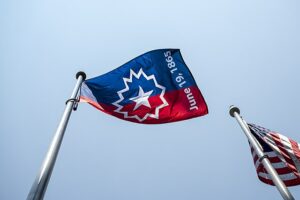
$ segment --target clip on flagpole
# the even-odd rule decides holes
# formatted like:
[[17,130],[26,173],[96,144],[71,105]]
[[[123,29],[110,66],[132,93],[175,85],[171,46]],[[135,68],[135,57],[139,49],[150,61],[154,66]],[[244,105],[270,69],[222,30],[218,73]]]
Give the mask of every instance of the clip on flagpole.
[[259,159],[267,171],[276,187],[280,193],[284,200],[294,200],[294,198],[277,173],[271,164],[268,158],[264,153],[262,148],[256,139],[251,133],[249,128],[247,124],[241,117],[239,108],[231,105],[230,109],[229,114],[237,120],[240,126],[244,132],[255,151],[259,158]]
[[65,109],[60,122],[51,143],[47,153],[40,170],[35,180],[27,197],[27,200],[43,200],[47,186],[51,176],[55,163],[63,138],[70,116],[73,110],[78,102],[78,93],[80,89],[82,83],[86,78],[86,74],[80,71],[76,75],[77,81],[71,96],[69,100],[67,100]]

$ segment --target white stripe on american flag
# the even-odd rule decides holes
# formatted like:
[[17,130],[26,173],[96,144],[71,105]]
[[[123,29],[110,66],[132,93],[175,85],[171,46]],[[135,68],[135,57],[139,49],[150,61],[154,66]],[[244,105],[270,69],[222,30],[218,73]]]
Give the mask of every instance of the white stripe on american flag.
[[[287,174],[280,175],[278,176],[282,179],[280,180],[286,181],[296,179],[298,178],[293,174],[295,173],[289,173]],[[259,172],[258,175],[266,179],[272,180],[271,179],[271,178],[268,173]]]

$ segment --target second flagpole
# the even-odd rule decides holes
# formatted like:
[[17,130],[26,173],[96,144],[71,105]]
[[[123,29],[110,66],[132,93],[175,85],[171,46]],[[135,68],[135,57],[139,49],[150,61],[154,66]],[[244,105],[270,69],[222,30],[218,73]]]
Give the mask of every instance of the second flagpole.
[[234,106],[231,106],[229,112],[232,117],[236,118],[236,119],[243,131],[244,132],[255,151],[264,167],[267,171],[276,187],[280,193],[284,200],[294,200],[294,198],[277,173],[266,156],[265,155],[261,147],[254,136],[252,135],[248,126],[245,122],[241,117],[239,108]]
[[58,153],[61,145],[66,128],[71,114],[75,104],[77,103],[77,98],[80,87],[82,83],[86,78],[86,74],[83,72],[78,72],[76,75],[77,81],[71,96],[69,100],[67,100],[65,109],[60,122],[58,126],[49,148],[43,163],[39,172],[35,180],[27,197],[27,200],[43,200],[47,187],[49,181],[53,170]]

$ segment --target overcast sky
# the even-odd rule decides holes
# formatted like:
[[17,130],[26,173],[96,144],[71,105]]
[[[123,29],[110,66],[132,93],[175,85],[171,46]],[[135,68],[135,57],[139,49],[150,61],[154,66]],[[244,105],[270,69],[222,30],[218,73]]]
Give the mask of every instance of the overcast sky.
[[[72,114],[58,158],[44,200],[83,200],[188,200],[211,199],[249,200],[258,199],[282,199],[275,187],[263,184],[258,180],[247,140],[237,123],[227,112],[231,103],[240,107],[242,116],[248,121],[281,133],[300,142],[299,112],[300,56],[300,1],[258,0],[233,0],[137,1],[55,0],[47,1],[35,0],[19,1],[0,1],[0,81],[1,93],[0,116],[0,199],[7,200],[25,199],[37,174],[68,99],[76,82],[75,75],[79,70],[84,70],[89,78],[105,73],[150,50],[162,48],[180,48],[183,56],[205,98],[209,108],[209,115],[185,121],[160,125],[141,125],[120,120],[99,111],[87,104],[80,104],[78,110]],[[296,199],[300,198],[300,186],[289,189]]]

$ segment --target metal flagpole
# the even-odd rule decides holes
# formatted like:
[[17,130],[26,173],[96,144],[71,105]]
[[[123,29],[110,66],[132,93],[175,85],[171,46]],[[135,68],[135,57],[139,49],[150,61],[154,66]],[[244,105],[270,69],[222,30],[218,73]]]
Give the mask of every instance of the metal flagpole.
[[78,101],[77,97],[81,84],[85,79],[87,75],[83,72],[78,72],[76,75],[77,81],[72,93],[71,98],[67,100],[65,109],[60,122],[51,143],[47,153],[40,170],[35,180],[27,197],[27,200],[43,200],[45,192],[53,170],[55,163],[62,141],[72,110]]
[[294,198],[285,185],[271,164],[267,157],[264,153],[262,148],[254,136],[252,135],[248,126],[243,120],[240,115],[240,111],[238,107],[232,106],[231,105],[229,113],[232,117],[236,118],[240,126],[244,132],[259,158],[260,161],[263,165],[267,171],[271,178],[284,200],[294,200]]

